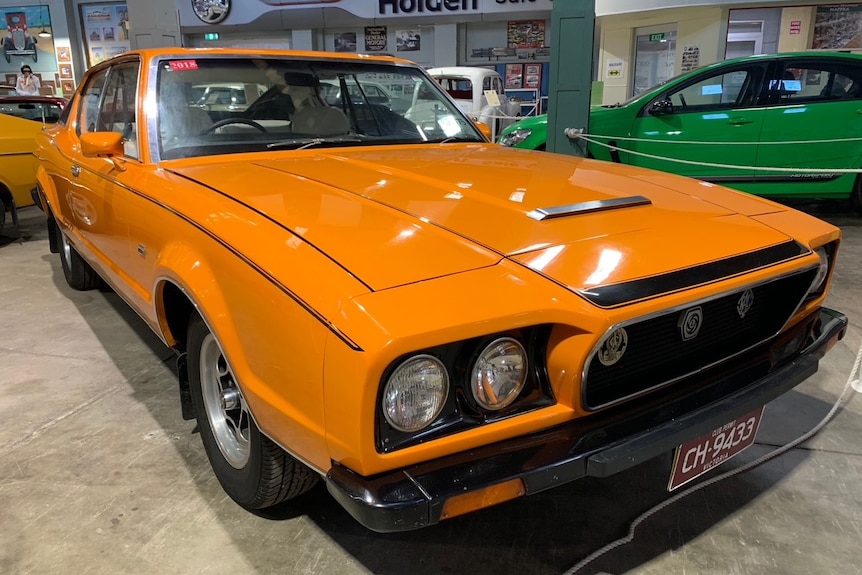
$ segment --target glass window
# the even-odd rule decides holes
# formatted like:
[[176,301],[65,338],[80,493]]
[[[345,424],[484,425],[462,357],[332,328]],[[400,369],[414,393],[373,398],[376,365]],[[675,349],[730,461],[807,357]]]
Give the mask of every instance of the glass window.
[[126,155],[134,158],[138,158],[137,145],[137,131],[135,113],[135,107],[139,66],[139,62],[126,62],[112,67],[108,79],[104,94],[99,108],[98,125],[100,131],[111,131],[123,134]]
[[776,105],[842,100],[862,100],[862,67],[850,62],[843,63],[811,61],[809,62],[791,62],[784,69],[780,78],[773,79],[769,84],[770,103]]
[[742,68],[708,76],[672,92],[667,95],[677,112],[696,112],[744,107],[755,105],[764,73],[763,68],[758,66]]
[[668,30],[663,32],[649,33],[637,36],[636,45],[635,67],[633,91],[634,96],[638,95],[657,85],[664,83],[675,75],[676,44],[677,32]]
[[94,75],[83,89],[80,94],[82,101],[79,111],[77,130],[78,135],[85,133],[97,131],[97,126],[96,122],[101,98],[104,90],[104,86],[107,75],[108,69],[105,68]]

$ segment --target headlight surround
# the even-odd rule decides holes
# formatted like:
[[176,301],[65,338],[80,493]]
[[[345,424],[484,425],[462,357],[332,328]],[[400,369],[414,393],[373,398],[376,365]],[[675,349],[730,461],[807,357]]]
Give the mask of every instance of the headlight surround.
[[481,408],[491,411],[498,411],[507,407],[515,401],[523,389],[527,377],[528,361],[527,354],[522,344],[514,338],[503,337],[490,342],[480,353],[473,366],[470,379],[470,389],[473,398]]
[[825,246],[814,250],[820,259],[819,267],[809,290],[809,294],[819,294],[823,289],[826,280],[828,276],[830,261],[830,254]]
[[400,364],[388,378],[383,393],[382,408],[386,421],[396,430],[407,433],[414,433],[427,427],[439,416],[447,400],[449,388],[449,374],[443,363],[434,356],[424,354],[411,357]]
[[501,136],[498,143],[504,146],[510,147],[514,146],[528,138],[532,133],[532,129],[517,129]]

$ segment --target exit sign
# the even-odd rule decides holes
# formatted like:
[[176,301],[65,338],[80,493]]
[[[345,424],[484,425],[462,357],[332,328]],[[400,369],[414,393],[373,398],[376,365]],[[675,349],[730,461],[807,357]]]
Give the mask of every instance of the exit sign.
[[209,41],[218,40],[220,34],[216,33],[207,33],[204,35],[204,39]]
[[656,33],[654,34],[650,34],[649,37],[649,41],[652,42],[657,42],[664,41],[665,39],[665,33]]

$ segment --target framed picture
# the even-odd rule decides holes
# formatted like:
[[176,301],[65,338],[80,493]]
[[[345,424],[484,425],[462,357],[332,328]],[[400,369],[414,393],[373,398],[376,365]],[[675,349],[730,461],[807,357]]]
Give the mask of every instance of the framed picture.
[[17,74],[11,73],[12,74],[7,73],[6,75],[5,73],[5,83],[8,85],[15,86],[17,81]]
[[71,64],[59,64],[59,74],[60,78],[69,79],[73,78],[72,69]]
[[517,89],[522,88],[523,78],[523,64],[507,64],[505,70],[505,89]]
[[56,48],[57,61],[61,63],[66,62],[71,62],[70,47],[66,46],[62,46]]
[[542,68],[541,64],[528,64],[525,66],[524,83],[524,88],[533,89],[539,89],[541,86],[541,82]]
[[63,96],[67,97],[71,96],[75,90],[75,84],[73,80],[62,80],[61,85],[63,92]]

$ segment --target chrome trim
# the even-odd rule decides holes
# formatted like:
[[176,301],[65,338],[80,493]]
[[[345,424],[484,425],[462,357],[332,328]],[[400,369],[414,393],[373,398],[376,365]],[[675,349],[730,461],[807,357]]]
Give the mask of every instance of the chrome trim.
[[682,304],[646,315],[633,318],[615,324],[603,333],[587,357],[581,372],[580,393],[581,406],[586,410],[591,412],[610,407],[672,384],[713,367],[721,363],[745,353],[782,333],[791,319],[795,316],[804,302],[808,291],[802,298],[778,330],[772,335],[746,348],[712,363],[704,365],[695,370],[638,392],[615,400],[611,402],[595,406],[588,406],[586,400],[586,387],[588,369],[603,342],[614,330],[662,316],[678,312],[716,300],[746,289],[751,289],[813,270],[817,265],[798,269],[754,283],[749,284],[715,294],[699,300]]
[[573,204],[552,207],[538,208],[528,213],[527,216],[538,221],[543,221],[547,219],[554,219],[573,215],[580,214],[645,205],[651,205],[651,200],[643,196],[632,196],[621,198],[589,201]]

